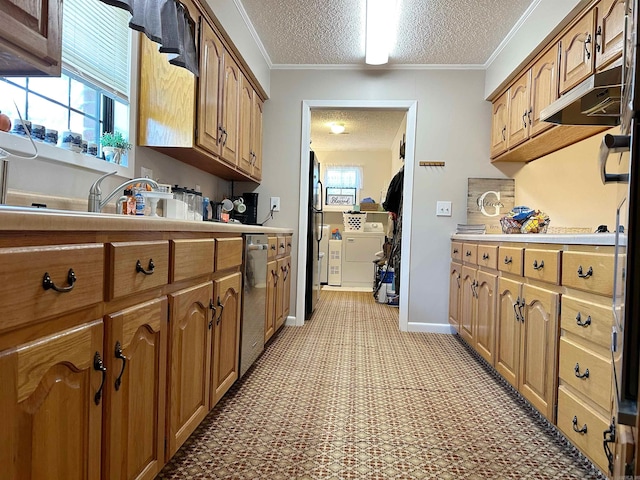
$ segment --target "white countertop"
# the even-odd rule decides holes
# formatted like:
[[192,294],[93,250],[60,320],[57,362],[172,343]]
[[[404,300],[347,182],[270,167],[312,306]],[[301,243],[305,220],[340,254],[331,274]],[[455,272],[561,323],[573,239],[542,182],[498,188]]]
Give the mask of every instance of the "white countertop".
[[462,234],[452,234],[451,239],[461,241],[507,242],[528,243],[541,243],[564,244],[587,245],[615,245],[615,233],[594,233],[592,234],[478,234],[474,235]]
[[82,212],[1,205],[0,210],[0,231],[165,231],[231,233],[246,233],[293,234],[293,229],[231,223],[177,220],[159,217],[122,215]]

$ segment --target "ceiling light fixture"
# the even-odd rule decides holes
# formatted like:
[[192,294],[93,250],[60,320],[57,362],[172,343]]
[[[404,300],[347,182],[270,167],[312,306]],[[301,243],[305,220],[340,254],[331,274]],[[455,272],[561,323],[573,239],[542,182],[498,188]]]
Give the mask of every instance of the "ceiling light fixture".
[[345,125],[341,123],[332,123],[330,129],[331,129],[331,133],[336,134],[342,134],[345,130]]
[[365,60],[366,64],[375,65],[380,65],[388,63],[389,53],[391,46],[391,39],[394,37],[393,32],[396,22],[396,0],[366,0],[366,47]]

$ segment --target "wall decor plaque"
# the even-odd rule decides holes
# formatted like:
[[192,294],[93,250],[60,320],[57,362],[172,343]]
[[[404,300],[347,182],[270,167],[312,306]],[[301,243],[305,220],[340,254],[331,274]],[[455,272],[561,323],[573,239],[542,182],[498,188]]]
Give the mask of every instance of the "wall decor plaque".
[[502,230],[500,222],[500,218],[510,211],[515,205],[515,179],[468,178],[467,205],[467,224],[485,224],[487,234],[501,234]]

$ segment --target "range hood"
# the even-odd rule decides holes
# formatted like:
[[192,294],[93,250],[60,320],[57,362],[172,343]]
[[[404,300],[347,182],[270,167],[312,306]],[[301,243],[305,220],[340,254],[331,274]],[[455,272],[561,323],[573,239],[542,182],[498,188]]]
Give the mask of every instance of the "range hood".
[[620,109],[622,85],[622,65],[592,75],[581,83],[547,107],[541,111],[540,117],[543,121],[557,124],[570,125],[615,126],[620,124]]

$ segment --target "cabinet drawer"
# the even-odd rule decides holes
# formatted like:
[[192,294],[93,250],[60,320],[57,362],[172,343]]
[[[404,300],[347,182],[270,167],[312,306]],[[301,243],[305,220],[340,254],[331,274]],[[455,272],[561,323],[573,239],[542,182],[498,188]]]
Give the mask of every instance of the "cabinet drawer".
[[562,284],[566,286],[581,290],[609,296],[613,296],[614,258],[613,254],[599,253],[575,252],[565,252],[563,256],[563,261]]
[[277,239],[277,255],[284,255],[286,252],[286,240],[284,236],[278,236]]
[[483,245],[479,244],[477,248],[477,263],[478,265],[493,269],[497,269],[497,260],[498,246],[493,246]]
[[523,276],[523,256],[524,248],[518,247],[504,247],[500,246],[498,250],[498,270],[514,274],[514,275]]
[[171,240],[171,246],[172,250],[171,255],[172,264],[171,269],[170,281],[175,282],[186,279],[212,273],[214,270],[214,263],[215,239],[189,239],[187,240]]
[[477,260],[478,244],[473,244],[463,243],[463,255],[462,260],[466,263],[477,264]]
[[121,242],[108,244],[109,260],[109,274],[108,299],[110,300],[164,285],[168,282],[169,260],[169,241],[158,241],[156,242]]
[[[104,283],[104,244],[78,244],[66,245],[0,249],[0,284],[3,290],[0,300],[0,330],[10,329],[45,317],[49,317],[103,301]],[[64,290],[56,292],[56,288]]]
[[560,265],[561,251],[557,249],[532,249],[526,248],[524,254],[524,276],[534,279],[558,285],[560,281]]
[[452,260],[462,261],[462,252],[463,244],[459,242],[452,242],[451,245],[451,256]]
[[292,245],[292,237],[293,236],[289,235],[285,237],[286,244],[285,247],[285,254],[287,254],[287,255],[291,253]]
[[567,295],[562,296],[561,323],[561,328],[566,331],[602,346],[606,348],[610,348],[611,342],[611,329],[614,319],[611,305],[605,305],[577,299]]
[[277,243],[278,245],[278,238],[274,236],[269,236],[268,239],[268,245],[269,243],[268,252],[268,257],[269,259],[274,258],[277,256],[278,250]]
[[576,343],[565,337],[561,337],[559,353],[559,376],[562,381],[572,387],[580,394],[596,403],[606,410],[610,409],[610,400],[612,380],[611,376],[612,368],[610,359],[594,352],[583,346]]
[[[591,409],[580,399],[574,395],[565,387],[561,386],[558,390],[558,408],[557,425],[567,438],[604,471],[607,471],[607,461],[602,444],[603,432],[609,428],[609,420]],[[586,431],[580,432],[586,425]]]
[[216,239],[215,258],[215,264],[216,270],[222,270],[233,267],[238,266],[242,264],[242,258],[243,240],[240,236],[236,238],[222,238]]

